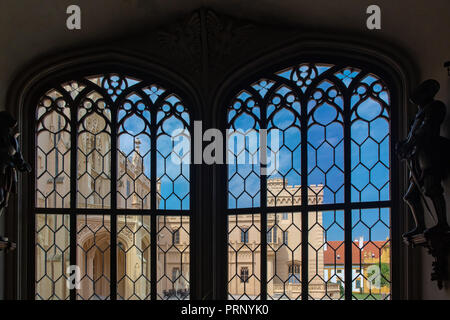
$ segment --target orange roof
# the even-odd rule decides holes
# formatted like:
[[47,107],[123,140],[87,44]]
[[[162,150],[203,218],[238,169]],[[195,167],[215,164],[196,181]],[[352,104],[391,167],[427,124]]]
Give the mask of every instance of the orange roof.
[[[352,242],[352,265],[359,265],[361,258],[363,264],[366,259],[370,259],[374,258],[377,259],[380,257],[382,249],[389,246],[389,240],[383,241],[363,241],[363,245],[361,249],[359,247],[359,242]],[[345,263],[345,258],[344,241],[328,241],[326,246],[326,250],[324,249],[324,265],[340,265]]]

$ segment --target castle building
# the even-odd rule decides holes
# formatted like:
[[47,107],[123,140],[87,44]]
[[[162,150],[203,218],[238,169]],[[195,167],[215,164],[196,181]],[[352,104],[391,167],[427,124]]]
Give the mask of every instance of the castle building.
[[[131,209],[130,215],[117,216],[117,293],[121,299],[144,299],[150,296],[150,216],[133,215],[133,210],[150,209],[150,179],[144,161],[139,137],[134,137],[134,151],[126,155],[121,149],[118,156],[117,208]],[[94,113],[86,117],[79,132],[78,145],[77,208],[110,209],[110,164],[111,137],[104,119],[109,116],[106,112],[102,115]],[[301,213],[288,212],[268,214],[267,251],[268,296],[275,299],[282,298],[297,299],[301,297],[301,276],[302,254]],[[38,135],[38,146],[37,207],[69,208],[70,136],[64,129],[64,116],[53,111],[42,121],[48,132]],[[81,272],[80,288],[77,292],[79,299],[108,299],[110,287],[110,257],[111,251],[110,216],[93,214],[77,216],[77,263]],[[65,215],[38,214],[36,218],[36,264],[37,296],[44,299],[55,295],[61,298],[68,298],[68,290],[64,272],[69,265],[69,217]],[[188,297],[189,288],[189,217],[159,215],[157,219],[157,257],[158,297],[164,299]],[[229,217],[228,263],[229,277],[228,291],[231,297],[257,297],[260,289],[260,230],[261,218],[259,214],[244,214]],[[313,226],[322,224],[322,212],[309,216],[309,293],[314,298],[328,297],[336,300],[340,297],[339,284],[324,281],[324,230]],[[300,185],[290,186],[285,179],[275,178],[268,181],[268,207],[297,205],[301,204]],[[321,185],[310,185],[309,204],[323,203],[323,193]],[[98,98],[94,93],[90,98],[95,103]],[[162,185],[157,182],[158,194]],[[52,98],[58,100],[55,91]],[[120,135],[117,144],[121,146]]]
[[[301,244],[302,234],[301,230],[302,224],[301,213],[287,211],[282,213],[269,213],[267,217],[267,280],[267,293],[269,299],[300,299],[302,290],[301,276],[302,248]],[[244,214],[229,216],[229,242],[228,251],[229,263],[228,267],[229,285],[228,291],[231,298],[247,297],[252,298],[259,296],[260,286],[260,231],[260,214]],[[309,293],[313,298],[318,299],[325,297],[332,299],[340,299],[339,286],[335,283],[328,283],[323,281],[324,267],[323,255],[324,239],[323,229],[315,227],[322,225],[322,212],[316,212],[308,216],[309,233],[308,237],[309,247],[308,257]],[[268,179],[268,207],[301,205],[300,186],[290,186],[282,178]],[[307,201],[311,204],[320,204],[323,200],[323,189],[321,185],[311,185]]]

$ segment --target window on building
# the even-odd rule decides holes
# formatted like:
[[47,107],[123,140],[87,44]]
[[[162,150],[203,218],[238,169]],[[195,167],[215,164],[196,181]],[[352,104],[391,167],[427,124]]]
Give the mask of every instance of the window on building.
[[243,228],[241,231],[241,242],[244,243],[248,243],[249,239],[248,228]]
[[361,280],[356,280],[356,289],[360,289],[361,287]]
[[283,231],[283,243],[284,245],[288,245],[288,231]]
[[173,243],[176,244],[180,244],[180,234],[179,230],[175,230],[174,232],[173,230]]
[[127,199],[130,195],[130,182],[128,179],[126,182],[126,193]]
[[[178,271],[184,292],[189,292],[189,241],[191,208],[190,199],[190,166],[187,162],[171,160],[190,157],[190,151],[185,149],[181,155],[173,149],[171,137],[173,130],[180,129],[187,137],[191,128],[188,107],[180,96],[151,79],[143,79],[119,73],[108,73],[73,77],[42,94],[34,114],[36,139],[29,140],[35,142],[36,158],[40,158],[43,166],[35,166],[35,202],[32,209],[35,223],[35,248],[34,274],[36,299],[111,299],[167,299],[166,291],[173,287],[166,270]],[[80,289],[70,291],[65,280],[68,265],[80,265],[81,278]],[[181,236],[188,246],[181,251],[176,248]],[[128,280],[139,278],[139,286]],[[56,183],[64,177],[67,183]],[[183,294],[180,298],[188,298],[190,294]],[[173,240],[171,232],[176,230]]]
[[[393,203],[390,195],[391,94],[385,81],[372,71],[371,66],[339,64],[329,60],[321,62],[302,60],[297,63],[277,70],[269,67],[266,72],[259,72],[257,77],[249,76],[234,88],[226,105],[227,130],[231,133],[227,136],[227,209],[229,240],[228,296],[231,300],[246,296],[253,300],[263,296],[268,299],[289,298],[321,299],[329,297],[352,299],[351,289],[356,281],[349,276],[342,282],[343,290],[335,285],[337,275],[323,281],[325,267],[335,268],[338,264],[351,273],[353,261],[359,257],[360,268],[383,261],[380,254],[386,248],[386,261],[390,261],[390,216]],[[234,283],[238,269],[233,267],[248,258],[248,254],[256,264],[255,279],[262,279],[252,288],[246,288],[246,292],[236,292]],[[286,274],[293,274],[286,269],[269,267],[281,263],[287,266],[292,256],[301,261],[302,274],[298,274],[302,289],[300,293],[273,291],[286,281]],[[252,250],[234,245],[235,229],[245,224],[259,245]],[[289,232],[289,243],[280,247],[274,245],[273,230],[275,226],[281,230]],[[371,261],[365,258],[363,251],[372,246],[378,253]],[[390,292],[390,277],[387,271],[383,277],[384,291]],[[377,298],[390,297],[374,290],[372,294]],[[261,155],[263,165],[251,161]],[[265,150],[260,141],[268,141]],[[358,239],[353,242],[344,239]],[[268,237],[261,237],[266,232]]]
[[267,243],[277,243],[277,226],[273,226],[267,233]]
[[173,282],[177,281],[180,275],[180,269],[176,267],[172,269],[172,280]]
[[241,267],[240,272],[240,281],[243,283],[247,283],[249,278],[249,271],[248,267]]
[[300,283],[301,276],[300,275],[300,265],[298,264],[291,264],[289,267],[289,283],[293,284],[297,284]]

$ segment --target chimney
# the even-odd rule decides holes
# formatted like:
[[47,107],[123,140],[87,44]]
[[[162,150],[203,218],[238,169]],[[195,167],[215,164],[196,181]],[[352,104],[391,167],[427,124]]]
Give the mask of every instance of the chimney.
[[364,244],[364,241],[363,236],[360,236],[359,241],[359,248],[362,249]]

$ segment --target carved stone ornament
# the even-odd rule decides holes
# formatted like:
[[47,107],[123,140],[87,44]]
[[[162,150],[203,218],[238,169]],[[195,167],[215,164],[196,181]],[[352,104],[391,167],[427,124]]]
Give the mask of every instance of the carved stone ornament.
[[227,64],[236,60],[236,54],[244,54],[252,39],[255,30],[255,26],[246,22],[226,16],[220,15],[208,9],[204,9],[195,12],[191,15],[166,28],[157,31],[157,37],[160,48],[179,63],[186,65],[193,72],[198,74],[207,70],[227,69]]
[[[439,289],[443,288],[443,281],[448,279],[447,257],[450,250],[450,228],[448,224],[446,206],[442,181],[448,176],[450,163],[450,140],[440,136],[440,127],[445,117],[446,108],[443,102],[433,99],[441,87],[436,80],[426,80],[415,89],[410,97],[411,102],[419,106],[408,135],[406,139],[398,143],[396,147],[397,154],[402,161],[406,162],[409,173],[409,187],[403,198],[410,210],[415,223],[415,228],[404,234],[403,237],[406,243],[414,247],[421,246],[425,247],[434,259],[433,265],[432,280],[437,281]],[[435,224],[427,228],[425,221],[425,212],[431,216]],[[428,200],[432,202],[432,207],[428,204]]]
[[201,17],[199,12],[195,12],[194,14],[180,22],[171,26],[167,29],[158,31],[158,41],[162,48],[166,49],[167,52],[179,61],[191,66],[192,70],[197,73],[201,71],[201,61],[200,57],[202,53],[201,26]]
[[[17,172],[31,172],[31,166],[23,159],[19,144],[17,139],[19,135],[17,131],[17,121],[8,113],[3,110],[0,114],[0,217],[8,205],[8,204],[11,193],[16,193],[17,181]],[[7,238],[0,236],[0,250],[5,249],[10,250],[15,248],[15,243],[10,242]]]

